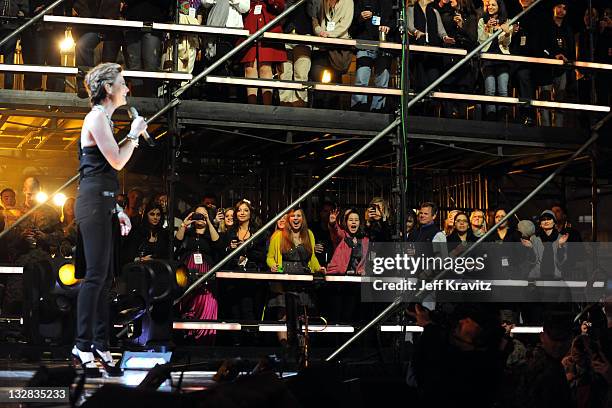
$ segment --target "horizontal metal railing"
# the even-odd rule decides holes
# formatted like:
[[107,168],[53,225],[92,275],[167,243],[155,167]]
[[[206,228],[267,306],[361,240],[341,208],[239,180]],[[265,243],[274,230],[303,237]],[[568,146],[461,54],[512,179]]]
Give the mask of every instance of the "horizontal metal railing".
[[[289,81],[235,77],[209,76],[205,79],[209,83],[266,88],[321,91],[326,92],[396,96],[401,96],[403,92],[399,89],[326,83]],[[609,106],[530,100],[513,97],[490,96],[486,95],[440,92],[432,92],[429,98],[443,100],[458,100],[482,103],[513,105],[528,105],[541,108],[550,108],[566,110],[575,110],[599,112],[610,112]],[[416,93],[409,93],[408,97],[414,97]]]
[[[84,25],[122,28],[147,29],[179,32],[187,34],[208,34],[247,37],[249,34],[248,30],[240,29],[192,25],[157,23],[148,23],[140,21],[99,19],[95,18],[65,17],[60,16],[44,15],[45,22],[75,25]],[[362,48],[377,48],[391,50],[401,50],[401,43],[370,41],[355,39],[326,38],[316,36],[266,32],[263,36],[264,39],[293,43],[300,43],[323,46],[334,46]],[[563,66],[570,68],[581,68],[603,70],[612,70],[612,64],[608,64],[580,61],[575,61],[567,63],[553,58],[540,58],[514,55],[482,53],[479,58],[489,60],[504,61],[514,63],[530,63]],[[428,46],[410,45],[409,50],[413,52],[417,52],[461,56],[467,55],[468,50],[457,48],[448,48]]]
[[[55,74],[62,75],[69,75],[73,76],[78,74],[78,67],[38,65],[14,64],[0,64],[0,72],[27,73]],[[192,74],[181,72],[151,71],[123,70],[122,73],[124,77],[149,78],[153,79],[189,81],[193,78]]]

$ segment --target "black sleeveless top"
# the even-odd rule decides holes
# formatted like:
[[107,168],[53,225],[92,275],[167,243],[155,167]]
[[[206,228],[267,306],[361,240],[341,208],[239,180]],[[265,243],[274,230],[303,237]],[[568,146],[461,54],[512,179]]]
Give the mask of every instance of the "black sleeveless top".
[[[117,176],[118,172],[111,166],[102,153],[97,145],[95,146],[82,147],[79,141],[78,146],[78,153],[80,164],[79,168],[80,182],[83,182],[84,179],[98,180],[106,183],[113,182],[118,186],[118,180]],[[113,130],[113,124],[109,117],[109,125],[111,128],[111,133]],[[97,106],[92,107],[92,111],[102,109]]]
[[99,176],[107,177],[115,180],[117,176],[117,171],[111,166],[103,155],[98,146],[90,146],[82,148],[79,143],[78,150],[80,164],[79,169],[80,179]]

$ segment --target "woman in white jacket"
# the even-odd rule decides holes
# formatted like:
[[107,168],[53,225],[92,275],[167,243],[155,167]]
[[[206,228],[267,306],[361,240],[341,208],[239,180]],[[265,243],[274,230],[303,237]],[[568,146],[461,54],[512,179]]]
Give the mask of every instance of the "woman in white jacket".
[[[478,24],[478,39],[479,43],[483,43],[498,30],[504,31],[495,39],[491,43],[484,47],[483,52],[493,53],[510,54],[509,47],[511,40],[512,28],[508,23],[506,8],[502,0],[488,0],[486,11]],[[505,62],[485,60],[482,64],[482,69],[484,81],[485,94],[489,96],[508,96],[509,66]],[[503,117],[507,109],[493,105],[486,105],[485,111],[487,120],[494,120],[499,117]]]

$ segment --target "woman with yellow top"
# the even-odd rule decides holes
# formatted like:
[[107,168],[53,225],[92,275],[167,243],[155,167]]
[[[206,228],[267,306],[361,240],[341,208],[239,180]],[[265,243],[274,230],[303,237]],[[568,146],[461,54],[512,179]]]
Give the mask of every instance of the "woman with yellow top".
[[289,212],[288,222],[283,230],[274,234],[271,238],[266,261],[272,272],[278,272],[298,274],[304,273],[308,271],[312,273],[321,272],[325,273],[325,268],[321,267],[314,253],[315,240],[313,234],[308,228],[306,219],[302,209],[294,209]]

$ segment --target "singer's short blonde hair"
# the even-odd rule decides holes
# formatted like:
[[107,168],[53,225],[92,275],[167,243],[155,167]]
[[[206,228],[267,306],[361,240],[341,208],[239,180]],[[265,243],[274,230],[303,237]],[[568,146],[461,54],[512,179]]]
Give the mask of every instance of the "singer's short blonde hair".
[[90,70],[85,77],[84,82],[90,98],[90,102],[92,106],[100,103],[108,97],[105,87],[106,84],[113,85],[122,70],[121,65],[114,63],[102,63]]

